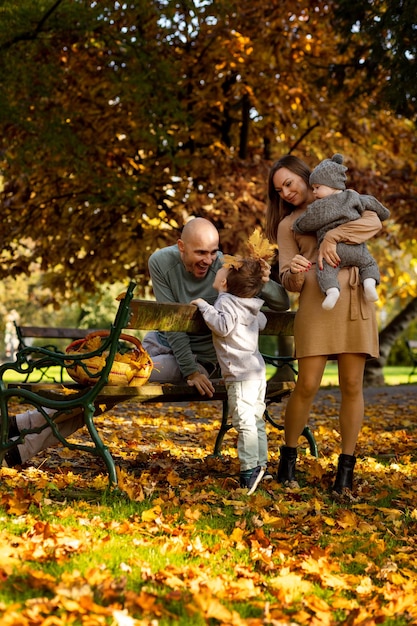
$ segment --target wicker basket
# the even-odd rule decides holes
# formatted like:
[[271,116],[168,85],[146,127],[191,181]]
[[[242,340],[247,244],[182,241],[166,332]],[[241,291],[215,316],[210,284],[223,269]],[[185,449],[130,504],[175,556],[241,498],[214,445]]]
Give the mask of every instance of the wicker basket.
[[[117,353],[114,360],[108,379],[108,385],[127,386],[141,386],[145,384],[149,378],[153,367],[152,360],[142,345],[139,339],[129,335],[121,334],[120,339],[134,344],[134,348],[123,354]],[[72,342],[66,349],[66,354],[77,354],[85,352],[91,352],[99,348],[103,337],[109,336],[109,331],[102,330],[91,333],[84,338]],[[97,382],[97,378],[92,377],[85,371],[81,365],[75,365],[75,367],[67,366],[68,373],[74,381],[86,385],[93,385]],[[106,353],[102,355],[90,358],[83,361],[91,374],[99,373],[105,365]]]

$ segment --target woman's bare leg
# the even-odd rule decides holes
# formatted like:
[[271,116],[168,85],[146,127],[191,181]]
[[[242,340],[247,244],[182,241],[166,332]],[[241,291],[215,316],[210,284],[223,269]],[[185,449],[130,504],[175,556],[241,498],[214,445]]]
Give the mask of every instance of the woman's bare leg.
[[295,448],[298,444],[298,440],[304,428],[307,424],[312,403],[320,385],[327,360],[327,356],[315,356],[313,357],[305,357],[298,360],[298,375],[295,388],[290,397],[287,404],[285,416],[285,442],[287,446]]
[[365,355],[357,354],[343,354],[338,356],[339,382],[341,394],[341,402],[339,418],[340,430],[342,445],[342,454],[350,455],[354,455],[357,440],[362,426],[364,414],[363,379],[365,364]]

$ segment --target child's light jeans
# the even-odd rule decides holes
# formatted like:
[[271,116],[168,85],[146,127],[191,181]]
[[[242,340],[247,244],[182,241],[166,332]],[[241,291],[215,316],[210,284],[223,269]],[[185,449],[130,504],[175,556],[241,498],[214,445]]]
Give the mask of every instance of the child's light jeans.
[[226,383],[229,407],[233,426],[238,431],[238,439],[237,448],[241,471],[252,469],[259,465],[266,467],[267,463],[268,448],[264,417],[266,385],[265,379]]

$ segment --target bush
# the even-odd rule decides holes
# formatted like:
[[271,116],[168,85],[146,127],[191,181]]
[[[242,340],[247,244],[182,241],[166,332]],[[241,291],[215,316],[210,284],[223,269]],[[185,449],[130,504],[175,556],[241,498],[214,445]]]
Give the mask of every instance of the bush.
[[405,343],[406,337],[402,336],[393,344],[387,362],[387,366],[409,365],[413,365],[409,354],[408,349]]

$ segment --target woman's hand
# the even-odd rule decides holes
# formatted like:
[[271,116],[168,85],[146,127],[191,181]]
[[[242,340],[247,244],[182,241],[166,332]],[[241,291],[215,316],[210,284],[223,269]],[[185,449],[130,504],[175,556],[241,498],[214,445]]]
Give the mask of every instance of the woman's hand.
[[324,238],[319,248],[318,259],[318,266],[320,270],[323,270],[323,259],[331,266],[335,268],[340,264],[340,258],[336,250],[336,242],[329,241]]
[[301,273],[302,272],[306,272],[311,269],[312,263],[307,259],[303,256],[297,253],[293,258],[290,264],[290,272],[293,274]]

